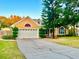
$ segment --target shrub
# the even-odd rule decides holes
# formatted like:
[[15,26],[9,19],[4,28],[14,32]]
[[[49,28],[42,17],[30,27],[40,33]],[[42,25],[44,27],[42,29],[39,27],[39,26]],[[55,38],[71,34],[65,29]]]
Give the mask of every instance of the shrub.
[[39,31],[39,35],[41,38],[45,38],[46,37],[45,33],[46,35],[46,30],[42,28],[40,28]]
[[18,32],[17,31],[13,31],[13,34],[18,34]]
[[13,34],[14,39],[19,35],[14,34],[14,36]]
[[69,31],[68,35],[72,36],[76,36],[75,30],[76,29],[73,28],[69,29]]
[[15,27],[11,29],[13,29],[13,31],[18,31],[18,29],[19,28]]
[[38,35],[42,38],[43,38],[47,37],[43,34]]
[[14,39],[13,36],[14,35],[6,35],[2,36],[2,39]]
[[11,30],[13,30],[13,36],[15,40],[18,35],[18,29],[19,28],[15,27]]

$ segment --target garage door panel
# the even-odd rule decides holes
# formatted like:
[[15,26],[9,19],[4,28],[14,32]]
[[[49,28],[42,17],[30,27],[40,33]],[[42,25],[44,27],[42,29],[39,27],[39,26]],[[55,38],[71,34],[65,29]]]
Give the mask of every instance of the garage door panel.
[[38,37],[37,34],[38,34],[37,30],[19,30],[19,32],[18,37],[21,38],[37,38]]

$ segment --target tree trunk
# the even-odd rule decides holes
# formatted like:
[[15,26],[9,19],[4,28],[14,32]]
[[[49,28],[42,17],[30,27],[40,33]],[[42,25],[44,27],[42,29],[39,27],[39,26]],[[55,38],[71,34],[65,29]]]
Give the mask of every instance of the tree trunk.
[[53,28],[52,34],[52,38],[55,39],[55,29]]
[[49,38],[49,29],[47,29],[47,38]]
[[49,39],[50,37],[50,28],[49,30]]

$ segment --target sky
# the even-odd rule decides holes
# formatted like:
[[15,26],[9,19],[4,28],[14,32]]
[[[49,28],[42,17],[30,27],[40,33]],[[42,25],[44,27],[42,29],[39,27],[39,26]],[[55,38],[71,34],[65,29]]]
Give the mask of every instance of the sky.
[[32,18],[41,18],[42,2],[41,0],[0,0],[0,16],[4,16],[9,17],[11,15],[25,16],[30,16]]

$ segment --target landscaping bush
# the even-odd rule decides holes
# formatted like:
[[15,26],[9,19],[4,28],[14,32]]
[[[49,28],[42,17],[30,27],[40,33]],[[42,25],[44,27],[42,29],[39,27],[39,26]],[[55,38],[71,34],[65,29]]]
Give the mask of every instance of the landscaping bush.
[[15,40],[17,36],[18,38],[18,29],[19,28],[15,27],[11,30],[13,30],[13,36]]
[[13,31],[18,31],[18,29],[19,28],[15,27],[11,29],[13,29]]
[[46,35],[46,30],[42,28],[40,28],[39,31],[39,35],[41,38],[45,38],[46,37],[45,33]]
[[13,38],[15,39],[18,35],[17,34],[13,34]]
[[75,30],[76,29],[73,28],[69,29],[69,31],[68,35],[72,36],[76,36]]
[[13,34],[18,34],[18,32],[17,31],[13,31]]
[[43,38],[47,37],[43,34],[38,35],[42,38]]
[[2,39],[14,39],[13,36],[14,35],[6,35],[2,36]]

